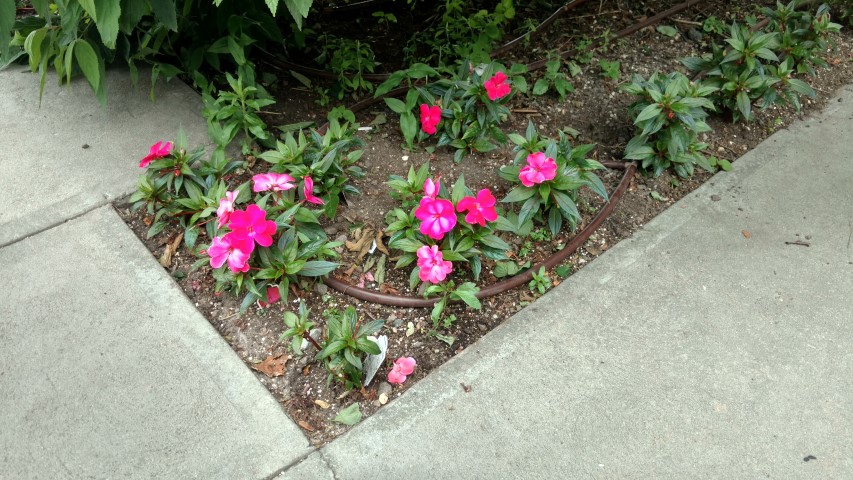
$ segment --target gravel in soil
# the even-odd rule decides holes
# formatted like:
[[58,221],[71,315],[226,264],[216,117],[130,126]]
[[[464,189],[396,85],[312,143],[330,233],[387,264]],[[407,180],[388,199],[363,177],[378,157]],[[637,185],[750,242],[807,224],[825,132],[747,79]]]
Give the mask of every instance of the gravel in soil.
[[[440,333],[456,338],[451,345],[427,334],[433,328],[428,309],[397,308],[361,302],[316,283],[297,286],[286,305],[280,302],[264,308],[252,307],[243,315],[238,314],[239,300],[229,294],[214,294],[214,282],[208,266],[190,272],[190,267],[197,259],[179,248],[167,268],[184,291],[306,433],[312,444],[323,445],[351,428],[332,421],[339,411],[357,401],[363,414],[367,417],[453,356],[469,347],[486,333],[537,297],[524,286],[484,300],[481,312],[451,304],[446,311],[458,319]],[[513,99],[511,120],[503,125],[505,131],[523,131],[530,120],[548,137],[567,127],[580,132],[574,143],[597,143],[593,156],[600,160],[618,160],[633,130],[626,108],[633,99],[617,90],[617,84],[600,76],[597,59],[620,60],[623,80],[634,72],[647,77],[651,72],[681,69],[677,59],[705,51],[709,38],[691,39],[685,33],[673,40],[647,28],[596,53],[580,75],[572,79],[576,90],[563,101],[551,96]],[[452,162],[452,153],[441,149],[434,154],[404,151],[394,116],[380,104],[358,116],[364,126],[383,113],[389,120],[364,136],[368,146],[361,162],[368,175],[354,182],[364,195],[348,198],[337,219],[324,226],[330,238],[353,240],[366,229],[382,230],[386,211],[398,206],[387,194],[385,183],[389,174],[405,175],[409,167],[430,160],[432,174],[455,180],[462,173],[471,189],[490,188],[504,192],[506,188],[495,172],[514,157],[509,148],[471,156],[459,164]],[[310,306],[312,320],[323,326],[323,312],[354,305],[363,317],[386,320],[383,334],[389,335],[388,360],[369,387],[348,392],[335,382],[328,384],[325,369],[308,355],[294,356],[278,338],[284,329],[283,311],[296,309],[300,298]],[[563,264],[571,274],[644,225],[649,220],[710,178],[710,174],[700,171],[690,179],[680,179],[666,173],[656,179],[637,173],[614,212],[582,247]],[[822,107],[834,91],[851,79],[851,38],[846,32],[837,38],[838,49],[829,55],[833,69],[821,70],[810,82],[820,94],[817,100],[806,100],[804,111],[799,114],[788,108],[769,108],[748,124],[732,124],[717,116],[709,119],[714,131],[707,135],[712,155],[734,160],[795,119]],[[599,2],[590,2],[586,7],[558,21],[526,50],[510,52],[520,60],[532,61],[555,45],[572,43],[577,35],[591,36],[625,27],[652,11],[632,12],[619,5],[612,13],[598,13]],[[266,119],[272,125],[311,120],[321,123],[326,110],[314,104],[315,96],[284,77],[270,88],[280,99]],[[131,212],[127,205],[116,205],[117,211],[158,259],[179,233],[174,227],[151,239],[144,239],[151,219],[142,212]],[[743,15],[736,1],[709,1],[674,18],[687,22],[701,21],[706,16]],[[535,263],[557,250],[573,234],[565,233],[558,238],[528,242],[517,238],[510,243]],[[352,252],[343,251],[342,266],[335,274],[357,283],[363,279],[367,288],[380,288],[364,271],[365,261]],[[392,386],[384,381],[391,360],[405,356],[415,357],[419,365],[403,386]],[[394,271],[389,260],[385,286],[405,294],[408,290],[408,272]],[[602,202],[590,195],[584,195],[586,222]],[[612,190],[622,173],[610,171],[601,174],[606,185]],[[496,280],[488,268],[484,268],[483,286]],[[659,12],[676,2],[656,2]],[[551,271],[552,286],[563,280]],[[691,25],[668,22],[681,28]]]

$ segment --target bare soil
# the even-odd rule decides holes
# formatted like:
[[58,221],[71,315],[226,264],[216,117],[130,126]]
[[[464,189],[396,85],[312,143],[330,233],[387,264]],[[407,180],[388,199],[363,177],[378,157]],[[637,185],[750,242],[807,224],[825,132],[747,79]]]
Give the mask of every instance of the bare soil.
[[[485,300],[481,311],[450,305],[446,311],[459,319],[440,333],[456,338],[451,346],[428,334],[432,327],[429,309],[395,308],[361,302],[317,284],[299,287],[288,304],[277,303],[265,308],[252,307],[243,315],[238,314],[239,300],[229,294],[215,295],[209,267],[188,271],[196,258],[181,248],[168,268],[181,288],[249,366],[257,368],[261,361],[286,362],[281,375],[273,376],[252,370],[317,446],[325,444],[350,428],[332,420],[340,410],[357,401],[365,417],[382,407],[382,400],[396,398],[429,373],[538,297],[525,286]],[[634,130],[626,110],[633,98],[618,91],[616,82],[602,78],[597,59],[621,61],[621,82],[635,72],[646,77],[655,71],[683,70],[677,59],[706,51],[712,38],[690,39],[685,32],[712,14],[722,19],[743,18],[745,7],[732,0],[708,1],[664,23],[678,28],[684,34],[670,40],[650,27],[595,53],[590,63],[582,65],[583,73],[572,79],[576,90],[562,102],[556,96],[516,97],[511,106],[513,112],[503,131],[523,132],[530,120],[548,137],[567,127],[580,132],[574,143],[597,143],[593,158],[617,161]],[[359,122],[365,126],[382,113],[390,120],[363,136],[368,145],[360,163],[368,175],[354,183],[364,194],[347,199],[336,220],[324,226],[330,237],[356,241],[367,229],[382,230],[386,213],[397,206],[384,184],[390,174],[405,175],[409,167],[430,160],[432,173],[449,180],[464,174],[469,187],[506,191],[496,169],[510,162],[513,155],[508,147],[483,155],[473,155],[457,165],[452,159],[452,152],[440,148],[434,153],[405,151],[394,115],[381,104],[359,114]],[[295,308],[301,298],[310,306],[312,320],[323,326],[323,311],[354,305],[365,318],[385,320],[389,341],[387,361],[368,388],[348,392],[336,383],[327,384],[326,371],[309,355],[295,357],[278,338],[284,329],[282,313]],[[665,174],[656,178],[637,173],[615,210],[594,235],[565,262],[571,272],[577,271],[711,177],[702,170],[688,180]],[[819,93],[818,100],[806,100],[803,112],[774,107],[758,114],[752,123],[730,124],[727,118],[713,117],[709,123],[715,130],[707,135],[711,154],[734,161],[776,130],[822,107],[834,91],[851,80],[851,36],[846,32],[837,38],[838,49],[827,54],[833,67],[808,80]],[[607,31],[613,32],[677,3],[665,1],[621,2],[591,2],[559,20],[540,36],[507,54],[510,61],[536,61],[554,48],[565,48],[582,38],[593,38]],[[315,104],[316,96],[285,75],[271,87],[279,99],[266,119],[271,126],[309,120],[321,123],[327,110]],[[408,293],[408,271],[394,271],[390,259],[384,287],[368,280],[364,266],[382,253],[378,251],[359,260],[355,252],[342,251],[341,266],[333,275],[357,283],[363,279],[366,287]],[[144,239],[150,219],[119,204],[116,209],[157,258],[179,231],[171,228],[152,239]],[[558,250],[573,234],[567,231],[555,239],[532,241],[509,239],[522,259],[535,262]],[[405,356],[415,357],[419,366],[403,386],[392,386],[384,382],[391,360]],[[585,195],[582,209],[588,221],[602,202],[591,195]],[[622,176],[615,170],[601,174],[607,186],[612,189]],[[485,268],[481,286],[496,281],[489,268]],[[553,286],[563,280],[551,271]],[[631,11],[626,4],[642,5]]]

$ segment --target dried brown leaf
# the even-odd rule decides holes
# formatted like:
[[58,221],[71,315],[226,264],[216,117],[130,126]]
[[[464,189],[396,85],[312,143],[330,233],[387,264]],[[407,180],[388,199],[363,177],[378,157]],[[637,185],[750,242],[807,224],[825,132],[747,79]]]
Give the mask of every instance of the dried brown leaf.
[[314,432],[315,428],[305,420],[300,420],[299,422],[298,420],[298,425],[302,428],[310,432]]
[[262,373],[269,377],[276,377],[284,375],[284,369],[287,362],[291,357],[283,354],[279,355],[270,355],[261,362],[257,364],[252,365],[253,369]]
[[375,242],[376,240],[376,245],[378,250],[386,255],[390,255],[390,254],[388,250],[384,245],[382,241],[383,236],[384,238],[384,233],[381,229],[376,233]]
[[327,402],[324,401],[320,399],[317,399],[313,402],[321,408],[325,410],[325,409],[329,409],[331,405]]
[[751,236],[750,232],[746,230],[742,230],[742,235],[747,239],[751,238]]
[[167,244],[162,255],[159,260],[159,263],[165,268],[170,267],[172,262],[172,257],[179,247],[181,242],[183,238],[183,232],[180,232],[172,241]]

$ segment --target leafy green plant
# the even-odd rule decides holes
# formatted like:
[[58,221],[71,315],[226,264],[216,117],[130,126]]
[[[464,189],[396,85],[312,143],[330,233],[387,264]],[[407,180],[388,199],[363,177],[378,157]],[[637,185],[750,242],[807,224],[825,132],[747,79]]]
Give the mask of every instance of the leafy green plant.
[[308,319],[309,311],[304,301],[300,300],[299,304],[298,315],[294,312],[286,311],[283,319],[284,323],[287,328],[280,336],[280,341],[289,343],[290,348],[295,355],[302,355],[302,341],[307,341],[315,347],[319,353],[322,348],[310,334],[315,324]]
[[715,16],[710,16],[705,19],[702,23],[702,27],[704,32],[720,36],[725,35],[728,30],[726,24]]
[[324,211],[327,217],[334,218],[342,195],[359,193],[358,189],[349,183],[350,179],[363,177],[364,172],[357,164],[363,153],[364,142],[355,136],[357,126],[348,123],[340,124],[336,118],[332,117],[327,130],[324,134],[312,129],[307,137],[301,129],[298,133],[289,132],[284,135],[283,141],[276,141],[275,149],[260,153],[259,158],[271,164],[273,172],[290,174],[296,177],[310,176],[314,181],[314,189],[324,195],[326,200]]
[[533,272],[532,279],[528,284],[529,289],[533,293],[537,292],[541,295],[547,292],[547,291],[551,286],[551,281],[550,277],[543,266],[539,268],[538,272]]
[[[578,192],[583,187],[588,187],[603,198],[608,197],[605,187],[594,171],[605,168],[599,162],[584,157],[595,147],[590,144],[573,147],[565,133],[560,132],[558,140],[539,139],[535,126],[529,122],[525,137],[514,133],[509,136],[517,151],[516,160],[527,157],[527,164],[523,166],[515,165],[505,166],[500,169],[500,176],[506,180],[519,185],[512,189],[502,201],[504,203],[521,203],[516,225],[508,225],[499,219],[498,228],[511,228],[521,226],[533,219],[547,224],[552,234],[556,236],[562,228],[564,219],[574,229],[581,217],[577,208]],[[540,148],[544,145],[544,153]]]
[[608,61],[603,59],[599,61],[599,66],[602,72],[601,73],[602,77],[607,78],[615,82],[618,81],[621,75],[621,63],[618,61]]
[[330,34],[320,35],[318,42],[324,46],[315,61],[321,64],[326,64],[332,72],[338,76],[338,82],[331,92],[341,101],[347,93],[352,93],[353,98],[357,98],[361,93],[372,93],[375,86],[364,78],[365,74],[374,73],[376,66],[375,55],[370,44],[357,40],[336,37]]
[[[433,322],[433,329],[438,330],[448,301],[461,301],[470,307],[480,311],[481,303],[476,296],[480,289],[472,282],[466,282],[461,284],[457,287],[453,281],[448,281],[438,284],[428,286],[425,290],[424,297],[438,296],[440,299],[435,305],[431,313],[431,318]],[[444,326],[449,327],[452,323],[452,321]]]
[[635,74],[631,82],[622,86],[622,90],[639,97],[630,107],[630,112],[638,131],[637,135],[630,140],[626,148],[625,159],[640,160],[643,168],[651,170],[656,177],[671,166],[680,177],[687,177],[693,174],[695,164],[711,171],[714,167],[702,152],[708,146],[698,140],[698,135],[711,130],[705,121],[708,114],[706,110],[714,111],[714,105],[708,97],[718,88],[691,82],[686,76],[676,71],[665,76],[654,74],[647,80]]
[[324,366],[329,373],[328,380],[329,384],[333,379],[344,384],[347,390],[362,386],[363,370],[363,361],[366,354],[378,355],[381,351],[379,346],[372,340],[368,338],[380,331],[385,321],[380,319],[362,323],[354,307],[348,305],[342,315],[334,315],[327,318],[324,341],[321,350],[317,353],[316,358],[324,361]]
[[560,101],[565,101],[565,96],[574,91],[574,86],[570,81],[565,72],[561,71],[564,62],[558,56],[546,62],[546,68],[543,76],[535,82],[532,91],[533,95],[543,95],[550,90],[554,91],[559,95]]
[[828,67],[827,62],[821,57],[828,48],[830,43],[829,33],[839,33],[841,26],[830,21],[829,6],[825,4],[820,6],[814,15],[807,11],[796,10],[797,2],[793,1],[785,5],[778,2],[775,9],[767,7],[762,8],[762,13],[770,20],[767,29],[778,34],[779,43],[778,50],[780,59],[792,59],[792,64],[797,73],[806,73],[815,76],[815,67]]
[[204,105],[203,114],[208,123],[210,136],[220,148],[224,149],[239,133],[243,134],[241,145],[244,154],[253,150],[253,143],[257,142],[268,147],[271,139],[266,123],[257,115],[264,107],[276,103],[263,87],[250,85],[255,82],[252,74],[248,83],[241,74],[235,79],[229,72],[225,75],[229,89],[219,90],[214,99],[211,88],[204,89],[202,97]]

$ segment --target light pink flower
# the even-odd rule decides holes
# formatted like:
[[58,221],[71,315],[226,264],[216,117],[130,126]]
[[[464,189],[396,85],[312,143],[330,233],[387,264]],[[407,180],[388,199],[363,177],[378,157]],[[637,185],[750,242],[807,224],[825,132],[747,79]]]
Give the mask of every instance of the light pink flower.
[[472,225],[476,223],[482,226],[486,226],[486,222],[492,222],[496,220],[498,215],[495,208],[496,200],[488,189],[481,189],[478,193],[476,198],[469,196],[465,197],[458,202],[457,209],[460,213],[467,210],[468,212],[465,217],[465,221]]
[[304,186],[303,191],[304,198],[307,202],[318,205],[324,205],[325,203],[322,199],[313,195],[313,187],[314,183],[312,178],[309,176],[305,176],[303,179]]
[[539,152],[527,156],[527,165],[519,170],[519,179],[524,186],[530,187],[536,184],[540,184],[546,181],[553,180],[556,175],[557,166],[553,158],[546,158],[544,153]]
[[511,87],[507,84],[505,82],[507,78],[505,74],[499,71],[489,80],[485,81],[484,86],[487,92],[488,98],[492,101],[499,99],[511,93]]
[[221,199],[220,198],[220,203],[216,213],[218,218],[218,225],[220,229],[223,226],[228,223],[231,215],[235,211],[234,204],[239,193],[239,189],[232,192],[226,192],[226,197]]
[[434,182],[431,178],[427,178],[423,185],[423,189],[426,197],[428,197],[432,199],[436,198],[440,191],[440,177],[437,177]]
[[271,173],[254,175],[252,179],[254,183],[253,188],[253,192],[270,191],[285,191],[295,188],[294,182],[294,178],[287,174]]
[[151,146],[149,150],[149,154],[140,161],[139,168],[146,168],[151,161],[168,156],[171,152],[173,146],[172,142],[165,142],[159,141]]
[[265,308],[270,305],[279,301],[281,297],[279,289],[277,285],[267,287],[267,301],[265,302],[262,300],[258,299],[258,306],[261,308]]
[[270,220],[266,220],[266,212],[258,207],[256,204],[250,204],[245,211],[237,210],[231,213],[231,217],[229,227],[235,237],[249,239],[264,247],[269,247],[273,242],[272,235],[276,234],[276,225],[274,221]]
[[417,250],[417,264],[420,268],[419,273],[419,277],[422,281],[437,284],[443,281],[448,274],[452,272],[452,262],[443,260],[443,256],[437,245],[432,246],[423,246]]
[[240,238],[236,236],[232,232],[222,237],[215,237],[207,250],[207,254],[211,257],[210,263],[212,268],[219,268],[227,261],[229,269],[234,273],[245,272],[249,270],[248,260],[254,248],[254,244],[249,238]]
[[435,240],[441,240],[445,234],[453,229],[457,221],[456,215],[453,204],[448,200],[423,197],[415,211],[415,217],[421,220],[420,232]]
[[429,106],[426,104],[421,104],[420,107],[422,130],[426,133],[431,135],[436,133],[436,129],[441,120],[441,115],[442,111],[440,106]]
[[391,370],[388,375],[388,382],[392,384],[400,384],[404,383],[408,375],[411,375],[416,365],[415,359],[411,357],[403,357],[396,360]]

